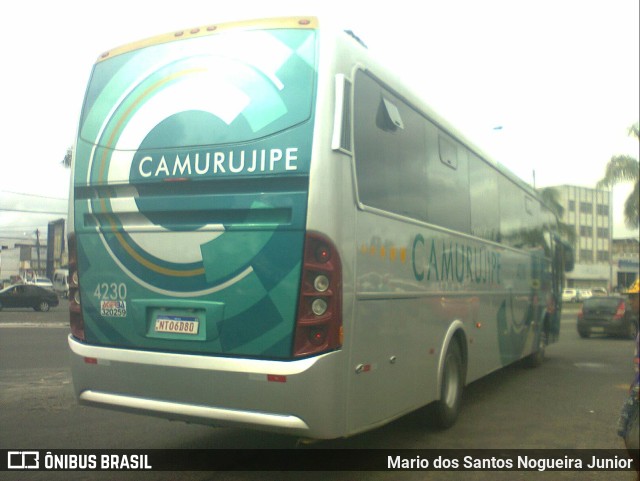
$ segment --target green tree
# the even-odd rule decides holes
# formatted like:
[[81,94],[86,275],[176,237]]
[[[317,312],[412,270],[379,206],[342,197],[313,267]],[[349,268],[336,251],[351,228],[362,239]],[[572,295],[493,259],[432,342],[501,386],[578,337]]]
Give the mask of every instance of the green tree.
[[570,244],[575,245],[575,230],[572,226],[562,222],[565,210],[560,201],[560,192],[556,189],[552,187],[537,189],[540,197],[544,203],[556,216],[558,220],[558,230],[560,235],[568,240]]
[[[631,182],[634,186],[633,190],[625,202],[624,211],[625,222],[629,228],[636,228],[640,225],[639,208],[640,201],[639,180],[639,176],[640,168],[638,159],[627,155],[615,155],[610,160],[607,165],[604,177],[596,185],[597,188],[610,188],[619,183],[627,182]],[[639,125],[637,121],[634,125],[629,128],[629,135],[640,141]]]

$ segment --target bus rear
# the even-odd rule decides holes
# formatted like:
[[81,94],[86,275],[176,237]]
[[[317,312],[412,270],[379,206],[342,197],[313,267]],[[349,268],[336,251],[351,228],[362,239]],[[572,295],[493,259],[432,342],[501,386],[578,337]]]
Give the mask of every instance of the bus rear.
[[[199,28],[160,37],[107,52],[96,62],[86,94],[74,157],[71,206],[73,232],[70,236],[70,298],[72,369],[75,388],[80,403],[205,423],[257,427],[305,436],[334,437],[342,430],[340,416],[327,417],[338,402],[336,379],[325,380],[330,365],[339,362],[342,331],[340,312],[340,257],[328,238],[306,230],[307,210],[317,84],[317,21],[297,18]],[[283,399],[307,399],[310,385],[327,385],[310,403],[283,403]]]

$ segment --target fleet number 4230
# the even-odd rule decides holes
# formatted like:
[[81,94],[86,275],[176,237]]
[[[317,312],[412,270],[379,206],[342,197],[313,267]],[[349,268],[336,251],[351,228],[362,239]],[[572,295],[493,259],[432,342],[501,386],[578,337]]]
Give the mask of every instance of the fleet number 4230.
[[94,291],[94,296],[101,300],[125,300],[127,296],[127,288],[125,283],[99,283],[96,287]]

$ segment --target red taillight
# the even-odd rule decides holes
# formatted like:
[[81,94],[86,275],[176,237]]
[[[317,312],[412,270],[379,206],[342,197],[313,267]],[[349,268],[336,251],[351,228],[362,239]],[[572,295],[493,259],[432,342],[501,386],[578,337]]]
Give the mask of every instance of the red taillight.
[[584,309],[585,308],[581,307],[578,313],[578,320],[583,320],[584,318]]
[[305,240],[305,244],[299,303],[293,350],[294,357],[314,355],[324,352],[339,349],[342,345],[342,276],[340,258],[334,245],[321,235],[314,233],[308,233]]
[[68,296],[69,300],[70,329],[73,336],[81,340],[85,340],[84,327],[84,322],[80,302],[80,294],[78,274],[77,255],[77,246],[75,232],[68,235],[69,269],[69,276],[68,280],[69,288],[69,292]]
[[323,264],[327,262],[331,259],[331,250],[325,243],[319,242],[315,249],[315,260],[319,263]]
[[625,303],[621,301],[614,316],[615,319],[620,319],[624,318],[626,309],[625,308]]

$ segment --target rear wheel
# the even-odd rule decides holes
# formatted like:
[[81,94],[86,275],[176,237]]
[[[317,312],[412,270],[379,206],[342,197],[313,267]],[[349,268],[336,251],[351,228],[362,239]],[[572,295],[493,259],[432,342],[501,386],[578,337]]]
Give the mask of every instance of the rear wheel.
[[460,411],[462,394],[464,383],[464,376],[462,355],[459,345],[454,339],[449,346],[444,361],[442,376],[440,399],[431,406],[432,410],[432,423],[436,428],[445,429],[450,427],[455,423]]
[[590,331],[587,329],[579,329],[578,332],[581,338],[589,338],[590,336]]
[[48,302],[43,300],[44,301],[40,301],[36,307],[33,308],[36,310],[42,312],[46,312],[48,311],[50,307]]
[[545,351],[547,343],[547,335],[545,331],[541,331],[538,337],[538,345],[536,351],[531,354],[524,359],[524,363],[525,367],[531,368],[535,368],[540,366],[543,362],[545,357]]

